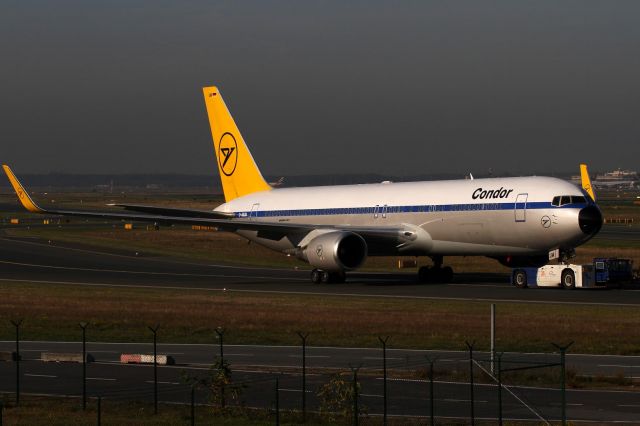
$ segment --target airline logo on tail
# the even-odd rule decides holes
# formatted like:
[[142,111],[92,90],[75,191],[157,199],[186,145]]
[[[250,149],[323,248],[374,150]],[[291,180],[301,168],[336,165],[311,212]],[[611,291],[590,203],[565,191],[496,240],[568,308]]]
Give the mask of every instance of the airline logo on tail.
[[221,138],[219,144],[219,150],[218,159],[221,171],[227,176],[233,175],[238,161],[238,146],[235,137],[230,133],[226,131]]
[[272,190],[261,174],[243,138],[225,104],[220,93],[216,87],[204,87],[203,91],[217,162],[225,199],[228,202],[236,198],[257,192]]

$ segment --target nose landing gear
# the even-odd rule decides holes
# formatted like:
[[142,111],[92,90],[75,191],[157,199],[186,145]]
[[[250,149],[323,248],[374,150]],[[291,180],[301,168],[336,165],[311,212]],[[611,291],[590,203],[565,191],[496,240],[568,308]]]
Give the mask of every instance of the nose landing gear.
[[574,258],[576,255],[575,249],[571,248],[572,249],[560,249],[560,253],[559,258],[560,263],[566,264],[569,263],[570,259]]

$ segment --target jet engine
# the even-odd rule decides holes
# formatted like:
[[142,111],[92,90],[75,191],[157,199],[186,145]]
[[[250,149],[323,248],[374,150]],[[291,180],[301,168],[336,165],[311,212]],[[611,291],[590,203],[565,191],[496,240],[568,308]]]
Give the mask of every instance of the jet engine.
[[364,239],[359,235],[355,233],[346,231],[333,231],[319,235],[312,239],[300,253],[300,257],[316,268],[326,271],[333,272],[339,272],[354,269],[358,267],[363,263],[367,256],[367,245]]
[[546,265],[549,261],[548,255],[540,255],[538,256],[512,256],[492,257],[496,260],[505,266],[513,268],[524,267],[540,267]]

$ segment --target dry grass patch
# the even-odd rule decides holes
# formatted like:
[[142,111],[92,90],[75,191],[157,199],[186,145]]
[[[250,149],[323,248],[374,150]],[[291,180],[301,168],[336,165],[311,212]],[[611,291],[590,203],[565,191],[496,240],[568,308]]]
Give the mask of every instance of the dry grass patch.
[[[80,337],[78,321],[90,321],[89,339],[105,341],[149,341],[151,337],[146,325],[161,324],[160,340],[164,342],[209,343],[214,341],[213,328],[223,325],[228,331],[224,340],[229,343],[258,344],[298,344],[297,330],[309,331],[311,345],[324,345],[377,347],[379,335],[391,335],[390,347],[442,349],[463,349],[465,340],[477,340],[480,350],[488,348],[489,332],[489,304],[482,302],[461,302],[355,297],[280,295],[200,291],[181,291],[160,289],[88,288],[57,285],[45,286],[26,283],[0,284],[0,316],[5,319],[24,318],[23,338],[33,340],[76,340]],[[500,350],[521,351],[551,351],[550,342],[577,341],[572,351],[589,353],[640,354],[640,346],[629,337],[629,330],[635,329],[640,321],[640,311],[630,308],[503,303],[498,305],[498,346]],[[14,331],[6,320],[0,330],[0,339],[11,339]]]

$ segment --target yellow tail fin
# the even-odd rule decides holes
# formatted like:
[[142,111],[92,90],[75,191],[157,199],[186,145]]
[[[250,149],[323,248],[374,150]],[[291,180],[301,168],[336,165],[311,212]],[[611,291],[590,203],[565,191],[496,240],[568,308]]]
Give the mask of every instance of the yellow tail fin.
[[581,181],[582,187],[589,195],[594,202],[596,200],[595,195],[588,172],[587,165],[583,163],[581,165],[580,163]]
[[239,197],[260,191],[271,189],[260,172],[220,94],[218,87],[204,87],[203,91],[217,160],[225,198],[227,202]]

